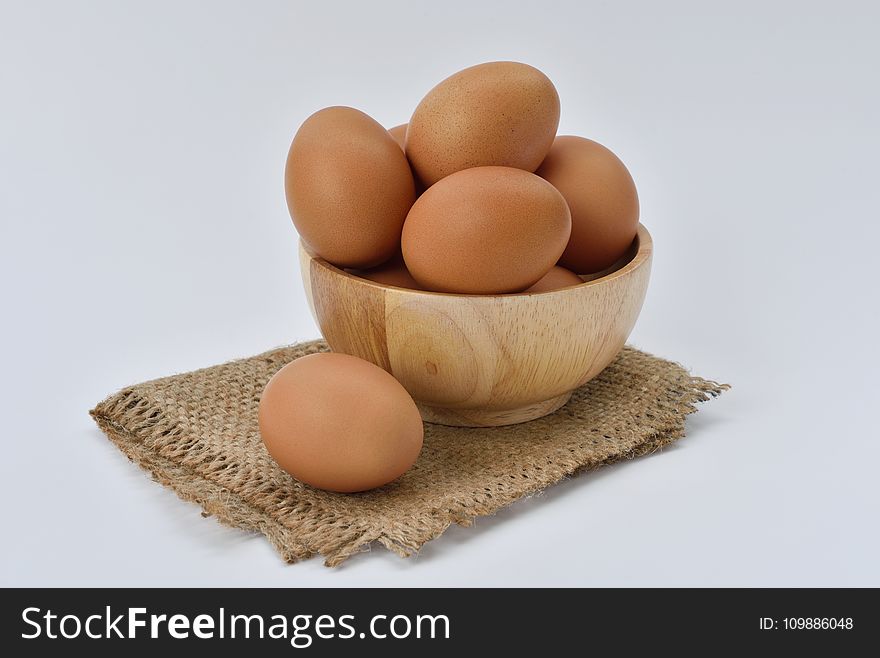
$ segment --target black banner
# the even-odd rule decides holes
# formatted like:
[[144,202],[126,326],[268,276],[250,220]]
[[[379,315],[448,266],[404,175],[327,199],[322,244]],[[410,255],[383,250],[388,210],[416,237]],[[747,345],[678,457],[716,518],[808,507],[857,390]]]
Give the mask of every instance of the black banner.
[[712,652],[722,648],[823,649],[838,651],[863,646],[866,640],[878,640],[877,590],[849,589],[794,590],[752,589],[718,590],[603,589],[415,590],[393,589],[108,589],[6,590],[2,591],[2,645],[20,655],[30,650],[88,649],[90,655],[117,655],[120,650],[142,645],[165,651],[209,649],[225,643],[257,650],[259,655],[338,655],[340,651],[426,652],[430,655],[461,649],[473,654],[479,646],[520,655],[570,647],[587,649],[610,646],[618,650],[648,646],[670,650],[690,647]]

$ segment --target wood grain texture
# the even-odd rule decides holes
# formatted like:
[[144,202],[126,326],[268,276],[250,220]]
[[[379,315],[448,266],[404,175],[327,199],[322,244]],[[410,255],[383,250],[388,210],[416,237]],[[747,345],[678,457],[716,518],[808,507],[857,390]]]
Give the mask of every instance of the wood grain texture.
[[491,426],[527,421],[551,412],[563,404],[572,390],[592,379],[608,365],[621,350],[639,314],[648,285],[653,248],[649,232],[641,225],[629,255],[610,271],[581,285],[556,291],[489,296],[434,293],[385,286],[352,275],[333,266],[301,246],[304,281],[316,320],[331,349],[364,358],[390,371],[416,399],[426,420],[454,425]]
[[325,266],[324,262],[313,259],[310,264],[310,287],[313,312],[316,318],[325,318],[324,322],[319,321],[322,333],[333,350],[353,355],[372,362],[391,372],[391,368],[386,343],[385,295],[379,286],[364,287],[359,283],[363,280],[340,271],[343,276],[337,276]]

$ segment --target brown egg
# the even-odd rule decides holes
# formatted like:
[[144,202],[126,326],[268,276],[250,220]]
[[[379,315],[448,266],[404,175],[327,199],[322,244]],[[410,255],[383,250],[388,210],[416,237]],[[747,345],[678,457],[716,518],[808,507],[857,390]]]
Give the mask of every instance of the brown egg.
[[414,183],[409,164],[397,143],[381,125],[362,112],[349,107],[330,107],[317,112],[307,119],[299,129],[290,148],[285,174],[285,189],[289,209],[295,225],[303,239],[323,258],[340,267],[370,267],[389,259],[398,248],[403,221],[415,198]]
[[424,192],[411,209],[403,228],[402,249],[407,268],[423,289],[470,294],[491,294],[521,291],[535,283],[553,267],[568,242],[571,222],[569,210],[562,195],[546,181],[526,171],[507,167],[478,167],[461,171],[444,178]]
[[320,353],[299,358],[280,369],[265,386],[259,405],[259,426],[263,441],[270,455],[281,467],[299,481],[321,489],[339,492],[363,491],[389,483],[410,468],[418,456],[423,442],[423,423],[413,399],[392,375],[372,363],[345,354]]
[[[405,149],[405,142],[406,132],[408,124],[402,124],[389,129],[388,130],[389,134],[396,140],[401,149]],[[420,196],[424,190],[424,186],[413,173],[415,185],[415,193],[416,197]]]
[[401,149],[405,149],[405,142],[407,126],[409,124],[402,124],[388,129],[389,133],[392,137],[399,145]]
[[523,292],[531,293],[544,292],[556,290],[583,283],[582,279],[571,271],[558,266],[555,266],[538,281]]
[[406,140],[406,153],[419,179],[427,186],[457,171],[472,167],[494,165],[514,167],[533,172],[545,157],[553,141],[559,121],[560,109],[558,94],[552,83],[542,72],[528,65],[514,62],[491,62],[464,69],[438,84],[421,101],[410,120]]
[[410,289],[419,289],[420,287],[407,268],[401,254],[399,254],[385,263],[369,270],[352,270],[351,273],[355,275],[384,285],[388,285]]
[[608,149],[594,141],[576,136],[561,136],[556,138],[547,157],[536,173],[551,183],[563,194],[571,210],[572,226],[570,241],[558,264],[580,274],[593,273],[609,267],[622,257],[636,236],[639,219],[639,201],[634,181],[624,164]]

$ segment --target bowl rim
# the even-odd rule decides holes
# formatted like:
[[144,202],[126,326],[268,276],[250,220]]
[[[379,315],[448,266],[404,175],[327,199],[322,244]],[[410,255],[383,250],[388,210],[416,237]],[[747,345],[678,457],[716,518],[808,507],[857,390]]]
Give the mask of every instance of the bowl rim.
[[622,266],[600,277],[562,288],[547,291],[492,294],[480,294],[452,293],[411,289],[387,284],[382,284],[350,273],[336,266],[319,256],[300,238],[299,242],[300,248],[309,258],[310,262],[314,262],[335,274],[355,280],[361,284],[382,290],[389,289],[419,295],[450,297],[462,297],[470,299],[479,298],[507,298],[528,297],[557,294],[581,289],[590,286],[600,285],[629,274],[642,266],[651,257],[653,250],[653,240],[648,230],[643,224],[639,223],[634,240],[638,240],[638,246],[633,257]]

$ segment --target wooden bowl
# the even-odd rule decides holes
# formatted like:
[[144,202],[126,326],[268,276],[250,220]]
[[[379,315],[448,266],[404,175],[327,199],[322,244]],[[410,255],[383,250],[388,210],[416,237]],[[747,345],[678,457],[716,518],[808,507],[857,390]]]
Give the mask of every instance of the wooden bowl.
[[640,312],[648,284],[652,255],[652,239],[642,225],[627,255],[606,272],[584,278],[586,282],[556,291],[499,295],[466,295],[425,292],[384,285],[352,275],[319,258],[301,243],[300,256],[304,284],[313,315],[331,349],[369,360],[393,374],[416,400],[425,421],[458,426],[499,426],[531,420],[553,412],[567,402],[573,390],[599,374],[621,350]]

